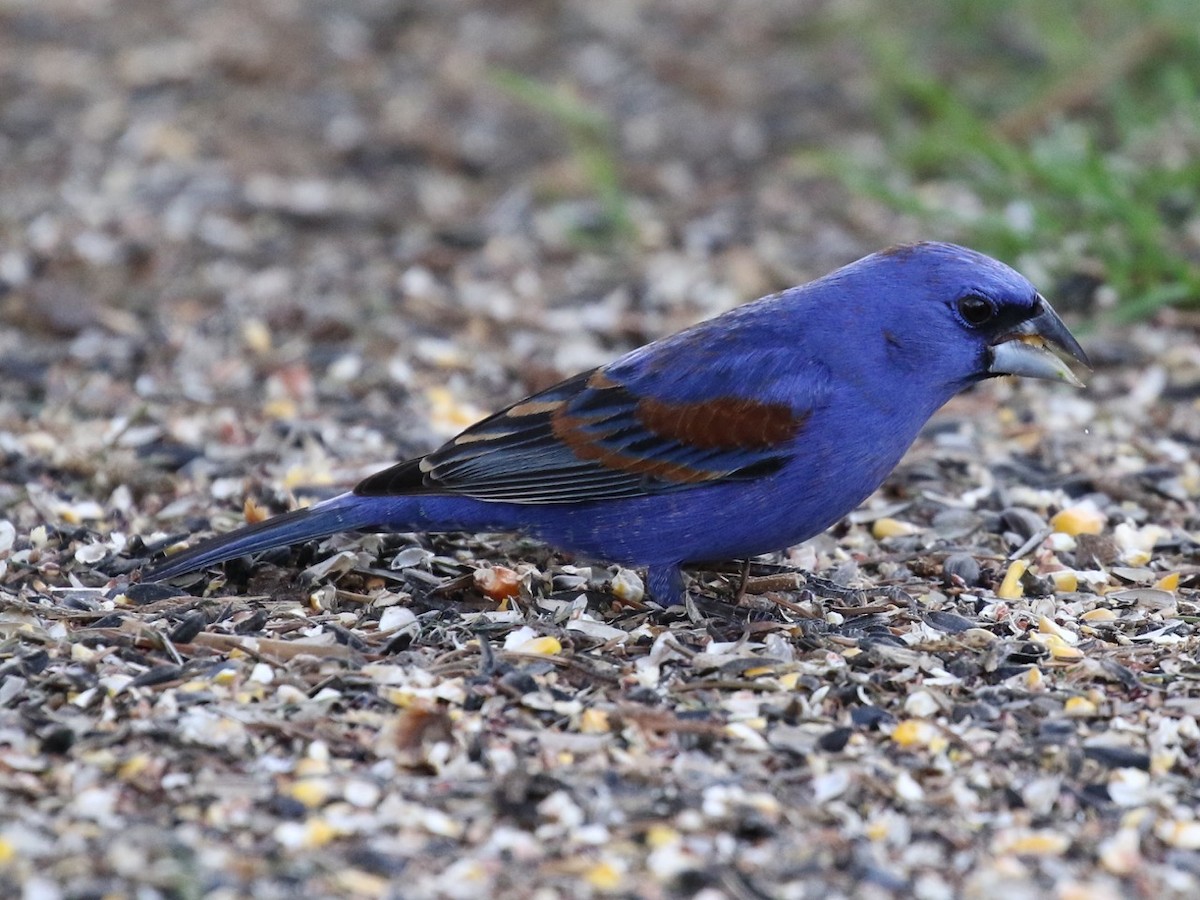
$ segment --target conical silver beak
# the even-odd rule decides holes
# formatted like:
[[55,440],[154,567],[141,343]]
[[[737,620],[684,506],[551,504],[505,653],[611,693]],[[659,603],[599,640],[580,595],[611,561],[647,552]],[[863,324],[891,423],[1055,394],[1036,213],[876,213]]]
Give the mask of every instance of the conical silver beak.
[[1079,387],[1084,386],[1065,361],[1072,360],[1091,370],[1091,365],[1086,353],[1048,302],[1039,296],[1035,313],[1000,338],[990,347],[991,360],[987,371],[993,375],[1014,375],[1060,381]]

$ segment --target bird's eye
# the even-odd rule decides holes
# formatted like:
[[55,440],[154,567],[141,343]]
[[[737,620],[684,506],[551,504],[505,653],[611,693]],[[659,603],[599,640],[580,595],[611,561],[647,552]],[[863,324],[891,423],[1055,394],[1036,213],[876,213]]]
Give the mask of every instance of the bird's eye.
[[978,327],[986,324],[995,316],[995,311],[991,303],[984,298],[976,295],[968,295],[959,299],[957,306],[959,313],[969,326]]

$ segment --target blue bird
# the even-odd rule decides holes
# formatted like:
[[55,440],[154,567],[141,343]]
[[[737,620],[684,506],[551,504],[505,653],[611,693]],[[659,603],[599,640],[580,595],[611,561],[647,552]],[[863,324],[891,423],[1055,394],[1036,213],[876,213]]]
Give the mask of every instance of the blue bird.
[[872,493],[893,469],[931,415],[957,392],[990,376],[1015,375],[1079,383],[1065,359],[1091,367],[1082,348],[1034,285],[1008,266],[969,249],[942,242],[894,247],[859,260],[811,283],[768,296],[641,348],[509,406],[471,427],[429,454],[388,467],[337,497],[208,540],[169,558],[146,574],[147,581],[165,579],[248,554],[350,531],[521,531],[558,548],[646,569],[649,594],[666,606],[683,600],[683,564],[748,557],[787,548],[828,528]]

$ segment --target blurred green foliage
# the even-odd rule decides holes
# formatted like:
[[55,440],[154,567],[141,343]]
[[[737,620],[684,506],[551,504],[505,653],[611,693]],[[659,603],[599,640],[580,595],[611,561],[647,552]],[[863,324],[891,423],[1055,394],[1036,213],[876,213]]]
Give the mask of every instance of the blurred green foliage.
[[882,5],[852,6],[841,26],[861,32],[873,69],[875,110],[887,158],[869,163],[842,155],[830,162],[849,187],[914,214],[986,252],[1011,260],[1029,253],[1060,274],[1090,266],[1117,293],[1116,317],[1124,321],[1143,317],[1166,304],[1200,306],[1200,7],[1192,0],[1080,0],[1050,4],[1037,0],[912,0],[881,15]]
[[599,238],[603,244],[610,239],[630,238],[634,232],[633,222],[629,213],[627,196],[622,186],[611,122],[601,111],[566,89],[555,88],[533,78],[510,70],[493,70],[492,81],[508,94],[562,127],[570,143],[573,157],[587,181],[601,209],[601,222],[591,235],[579,231],[575,236],[580,243],[588,243],[590,238]]

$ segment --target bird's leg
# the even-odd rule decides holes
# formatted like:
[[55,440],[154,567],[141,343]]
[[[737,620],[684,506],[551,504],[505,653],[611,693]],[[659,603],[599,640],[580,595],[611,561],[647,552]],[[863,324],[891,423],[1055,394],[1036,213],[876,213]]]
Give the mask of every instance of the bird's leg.
[[751,558],[747,557],[743,562],[741,568],[739,585],[735,596],[734,605],[736,606],[741,604],[745,597],[749,580],[749,576],[751,565]]
[[684,590],[682,574],[679,565],[649,566],[647,573],[647,585],[651,598],[663,606],[672,606],[682,603],[684,598]]

